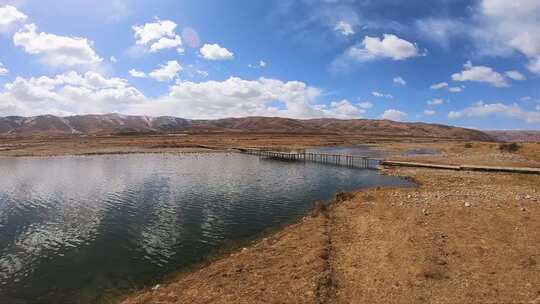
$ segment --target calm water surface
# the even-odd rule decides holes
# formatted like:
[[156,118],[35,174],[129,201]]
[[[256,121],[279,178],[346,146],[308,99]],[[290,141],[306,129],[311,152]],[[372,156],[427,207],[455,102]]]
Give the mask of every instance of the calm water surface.
[[201,261],[207,255],[231,242],[252,237],[266,229],[282,225],[303,215],[318,201],[330,199],[337,190],[350,190],[377,185],[412,185],[403,179],[379,175],[377,171],[351,169],[311,163],[294,163],[267,160],[248,155],[215,153],[217,154],[182,155],[166,154],[36,158],[0,158],[0,303],[99,303],[109,291],[138,287],[150,283],[166,274]]

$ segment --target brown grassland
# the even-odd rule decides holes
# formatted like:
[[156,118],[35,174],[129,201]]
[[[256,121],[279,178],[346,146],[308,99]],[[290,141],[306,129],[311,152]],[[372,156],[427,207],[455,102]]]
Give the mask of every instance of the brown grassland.
[[[373,188],[362,191],[337,195],[335,201],[327,208],[321,207],[300,221],[234,252],[168,279],[158,287],[134,292],[120,301],[125,304],[211,303],[540,303],[540,175],[507,173],[451,171],[417,168],[384,168],[382,173],[411,178],[417,182],[417,188]],[[370,138],[329,135],[247,134],[207,134],[202,135],[8,139],[0,141],[0,156],[34,156],[76,154],[218,151],[237,147],[257,147],[277,149],[301,148],[311,146],[344,145],[369,143],[386,152],[389,159],[451,164],[470,164],[504,166],[540,167],[540,143],[526,143],[516,153],[500,152],[498,143],[388,137]],[[438,154],[405,156],[403,152],[413,149],[437,149]]]

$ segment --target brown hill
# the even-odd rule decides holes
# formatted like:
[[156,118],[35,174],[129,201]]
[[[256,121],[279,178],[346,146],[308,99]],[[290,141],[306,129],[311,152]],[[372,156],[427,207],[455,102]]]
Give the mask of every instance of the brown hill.
[[181,132],[214,132],[305,133],[355,134],[383,136],[400,136],[446,138],[453,138],[467,140],[492,140],[491,135],[475,130],[436,124],[418,123],[408,123],[385,120],[353,119],[349,120],[333,119],[312,119],[304,120],[274,117],[256,117],[232,118],[213,120],[190,120],[173,117],[165,117],[134,116],[114,114],[106,114],[104,115],[87,115],[60,117],[49,115],[30,117],[8,117],[0,118],[0,135],[6,136],[59,135],[75,134],[94,135],[138,133],[157,133],[161,134]]
[[485,132],[497,140],[507,142],[540,142],[540,131],[536,130],[514,130],[504,131],[487,131]]

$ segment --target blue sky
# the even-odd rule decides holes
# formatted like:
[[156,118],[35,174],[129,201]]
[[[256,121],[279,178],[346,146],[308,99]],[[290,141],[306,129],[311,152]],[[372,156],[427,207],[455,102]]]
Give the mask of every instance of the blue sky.
[[64,0],[50,1],[0,1],[0,116],[53,114],[66,115],[116,112],[126,114],[167,115],[191,118],[212,118],[254,116],[369,118],[431,122],[486,129],[540,129],[540,2],[536,0],[420,1],[375,0],[359,1],[351,0],[209,1]]

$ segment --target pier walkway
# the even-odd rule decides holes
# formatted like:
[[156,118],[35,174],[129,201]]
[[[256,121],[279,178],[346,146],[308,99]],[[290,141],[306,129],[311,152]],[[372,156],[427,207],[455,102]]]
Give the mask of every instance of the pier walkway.
[[301,152],[288,152],[272,151],[257,149],[238,149],[241,153],[253,155],[266,158],[287,161],[313,162],[318,163],[328,164],[353,168],[370,169],[377,169],[382,159],[372,158],[352,155],[332,154]]

